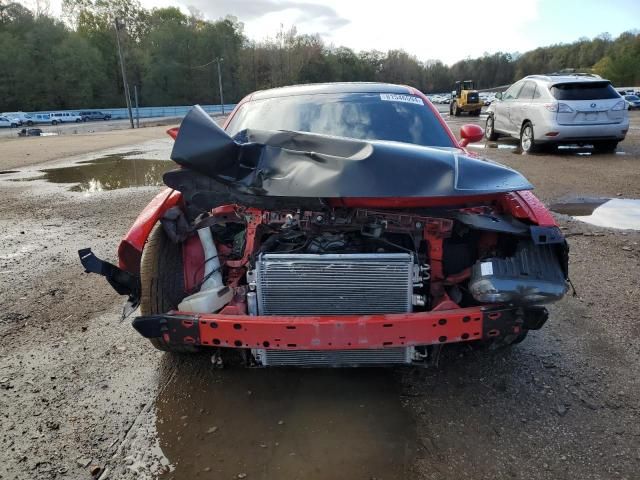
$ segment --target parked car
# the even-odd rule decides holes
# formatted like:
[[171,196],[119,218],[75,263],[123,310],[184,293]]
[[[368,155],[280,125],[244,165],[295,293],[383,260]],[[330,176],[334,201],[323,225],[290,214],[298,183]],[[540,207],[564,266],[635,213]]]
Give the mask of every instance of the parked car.
[[19,126],[18,122],[16,120],[12,119],[2,116],[0,116],[0,127],[3,128],[9,127],[10,128],[14,128]]
[[17,122],[20,126],[24,124],[31,126],[34,124],[33,118],[31,114],[28,114],[24,112],[18,111],[20,112],[7,112],[0,114],[3,116],[13,120]]
[[624,98],[628,106],[628,109],[631,110],[636,109],[640,109],[640,97],[637,95],[625,95]]
[[386,364],[420,364],[434,360],[444,343],[483,342],[495,347],[517,343],[548,319],[544,305],[562,298],[567,289],[568,250],[565,240],[552,215],[530,191],[534,187],[515,170],[467,153],[466,144],[482,139],[483,131],[476,125],[462,126],[460,143],[424,94],[410,87],[375,83],[339,83],[278,88],[249,94],[231,113],[222,130],[200,106],[191,110],[178,128],[168,131],[175,141],[171,157],[180,167],[163,175],[167,187],[143,211],[120,244],[118,267],[98,259],[89,248],[78,251],[85,271],[103,274],[118,293],[128,295],[130,307],[140,304],[140,315],[133,320],[133,327],[161,351],[186,352],[210,349],[218,366],[234,359],[253,366],[340,366]]
[[106,121],[111,119],[112,115],[108,113],[104,113],[100,111],[80,111],[79,114],[84,122],[91,120],[102,120]]
[[49,124],[52,122],[51,114],[47,113],[38,113],[32,115],[32,119],[33,123],[40,124],[44,123]]
[[502,94],[498,93],[495,100],[488,109],[488,117],[486,121],[485,136],[488,140],[497,140],[499,136],[506,135],[518,138],[523,152],[534,152],[546,146],[554,147],[560,144],[591,144],[597,152],[612,152],[625,137],[629,127],[629,120],[625,101],[612,86],[609,81],[596,76],[580,75],[533,75],[524,78],[514,84]]
[[67,112],[54,112],[50,114],[50,120],[52,125],[56,125],[59,123],[70,123],[74,122],[78,123],[83,121],[81,116],[75,113]]

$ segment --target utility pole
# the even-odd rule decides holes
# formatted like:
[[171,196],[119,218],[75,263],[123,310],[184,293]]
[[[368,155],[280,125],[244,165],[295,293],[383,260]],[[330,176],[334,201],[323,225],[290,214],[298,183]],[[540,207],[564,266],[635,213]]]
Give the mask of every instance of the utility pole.
[[119,23],[117,18],[115,18],[114,23],[116,34],[117,46],[121,69],[124,90],[131,128],[134,128],[133,118],[131,105],[130,94],[128,84],[126,78],[126,72],[125,61],[122,52],[119,34]]
[[223,90],[221,74],[221,68],[220,64],[223,60],[223,58],[216,58],[215,60],[217,64],[217,69],[219,86],[219,90],[221,107],[221,111],[224,116],[224,107]]
[[134,96],[135,100],[136,116],[136,128],[139,128],[139,111],[138,92],[138,86],[134,84]]

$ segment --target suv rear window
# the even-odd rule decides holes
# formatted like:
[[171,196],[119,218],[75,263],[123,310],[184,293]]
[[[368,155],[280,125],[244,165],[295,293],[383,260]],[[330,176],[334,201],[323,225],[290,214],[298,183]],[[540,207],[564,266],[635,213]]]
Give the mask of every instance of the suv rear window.
[[550,90],[555,99],[560,100],[595,100],[619,98],[619,95],[609,82],[581,82],[577,83],[568,83],[553,85]]

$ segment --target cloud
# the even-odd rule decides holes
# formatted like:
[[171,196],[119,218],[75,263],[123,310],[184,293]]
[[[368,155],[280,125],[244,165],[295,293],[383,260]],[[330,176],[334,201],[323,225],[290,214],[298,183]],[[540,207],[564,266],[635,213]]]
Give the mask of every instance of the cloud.
[[335,9],[327,5],[294,0],[219,0],[212,2],[205,0],[190,0],[186,3],[197,8],[210,18],[217,18],[229,15],[234,15],[244,22],[249,22],[260,19],[268,15],[282,13],[286,11],[295,10],[298,14],[298,20],[303,21],[311,19],[321,29],[334,30],[349,24],[350,20],[340,16]]

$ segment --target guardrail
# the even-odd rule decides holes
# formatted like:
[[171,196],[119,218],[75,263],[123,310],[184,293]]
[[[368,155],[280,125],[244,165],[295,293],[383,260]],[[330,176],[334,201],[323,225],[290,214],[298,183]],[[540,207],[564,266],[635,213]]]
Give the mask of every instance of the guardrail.
[[[139,108],[139,118],[172,117],[183,117],[192,108],[192,104],[187,106],[142,107]],[[83,108],[85,109],[62,110],[54,110],[31,112],[25,112],[32,115],[41,114],[49,114],[55,112],[64,112],[77,113],[83,111],[98,111],[104,114],[110,114],[112,119],[124,119],[128,118],[128,112],[127,108]],[[212,114],[222,114],[222,105],[200,105],[206,112]],[[235,104],[224,104],[224,112],[229,113],[235,106]],[[134,106],[132,110],[134,121],[136,117],[136,110]]]

